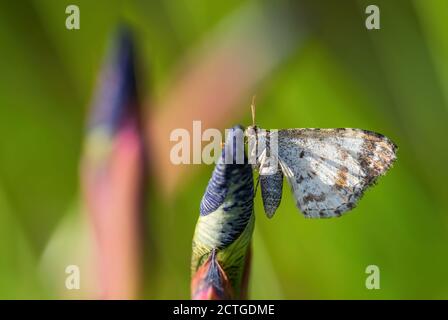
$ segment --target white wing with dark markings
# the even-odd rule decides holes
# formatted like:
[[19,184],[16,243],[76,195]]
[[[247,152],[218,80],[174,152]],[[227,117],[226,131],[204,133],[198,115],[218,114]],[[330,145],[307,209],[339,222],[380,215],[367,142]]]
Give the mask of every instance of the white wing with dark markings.
[[[307,218],[326,218],[339,216],[355,207],[357,202],[362,196],[365,190],[390,168],[396,158],[397,147],[393,142],[383,135],[369,131],[358,129],[341,128],[343,129],[286,129],[276,131],[278,142],[278,153],[277,157],[282,171],[291,187],[297,206]],[[268,138],[274,130],[268,130],[261,133],[255,130],[258,142]],[[249,127],[247,132],[251,132]]]

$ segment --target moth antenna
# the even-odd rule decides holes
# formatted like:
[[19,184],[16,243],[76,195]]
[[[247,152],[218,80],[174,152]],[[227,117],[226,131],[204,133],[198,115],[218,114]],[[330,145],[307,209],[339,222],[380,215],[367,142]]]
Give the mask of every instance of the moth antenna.
[[252,126],[255,126],[255,103],[256,95],[253,95],[252,100],[251,106],[252,120]]

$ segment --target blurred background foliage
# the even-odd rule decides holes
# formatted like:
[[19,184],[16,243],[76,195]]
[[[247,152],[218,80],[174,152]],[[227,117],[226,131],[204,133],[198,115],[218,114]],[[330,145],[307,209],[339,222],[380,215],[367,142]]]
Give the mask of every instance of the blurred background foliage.
[[[381,30],[367,31],[364,25],[366,7],[372,1],[278,1],[275,6],[266,1],[142,1],[56,1],[50,0],[4,1],[0,2],[0,238],[0,298],[66,298],[91,297],[94,276],[81,267],[81,293],[63,290],[66,264],[89,265],[92,245],[87,235],[79,188],[79,162],[82,152],[85,123],[95,83],[111,34],[119,23],[127,23],[134,30],[139,61],[140,88],[150,125],[156,126],[154,145],[149,144],[149,161],[159,173],[150,177],[143,248],[145,258],[141,298],[174,299],[189,297],[191,240],[198,213],[198,206],[212,169],[206,165],[185,166],[186,175],[152,158],[152,153],[168,160],[169,135],[160,133],[171,123],[176,126],[177,110],[183,110],[186,124],[222,114],[210,123],[223,130],[235,123],[250,124],[249,104],[252,94],[257,93],[257,123],[265,128],[310,127],[358,127],[383,133],[399,144],[398,160],[393,169],[367,194],[354,211],[340,219],[308,221],[297,212],[288,188],[284,188],[283,202],[272,221],[264,217],[260,196],[256,200],[256,225],[253,247],[254,256],[250,292],[251,299],[337,299],[448,298],[448,215],[447,127],[448,97],[448,40],[445,23],[448,17],[448,2],[441,0],[374,1],[381,11]],[[81,9],[81,30],[70,31],[65,28],[65,7],[76,3]],[[381,290],[367,290],[365,269],[372,263],[381,268]],[[210,72],[206,61],[216,56],[224,58],[226,74]],[[207,107],[198,113],[193,101],[176,98],[206,95],[214,98],[202,100]],[[188,74],[203,69],[198,81],[188,81]],[[233,76],[242,79],[242,86],[232,87]],[[260,18],[252,24],[251,15],[258,12]],[[176,90],[185,81],[188,89]],[[280,25],[273,37],[268,33]],[[217,83],[215,87],[207,87],[208,82]]]

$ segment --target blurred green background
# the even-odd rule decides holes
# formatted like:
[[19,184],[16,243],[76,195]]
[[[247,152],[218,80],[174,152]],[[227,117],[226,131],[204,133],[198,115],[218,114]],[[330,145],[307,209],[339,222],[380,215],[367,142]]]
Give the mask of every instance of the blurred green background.
[[[448,2],[443,0],[375,1],[381,11],[381,30],[365,29],[365,9],[372,1],[280,1],[274,6],[266,1],[105,1],[1,0],[0,8],[0,298],[64,298],[89,297],[87,277],[81,279],[83,294],[63,291],[65,262],[78,264],[78,258],[91,249],[84,235],[79,188],[79,162],[82,152],[85,123],[96,80],[110,36],[118,23],[127,22],[135,32],[142,80],[140,90],[145,100],[164,101],[177,77],[179,67],[193,55],[195,63],[201,63],[201,52],[214,52],[212,47],[224,35],[229,38],[240,36],[251,22],[236,27],[233,21],[242,13],[262,12],[261,24],[269,20],[268,28],[291,20],[293,27],[278,28],[286,48],[267,42],[259,47],[243,48],[252,70],[258,66],[252,60],[262,56],[262,70],[229,105],[229,111],[218,126],[221,130],[235,123],[250,124],[249,102],[253,93],[257,93],[257,124],[265,128],[313,127],[356,127],[380,132],[391,138],[400,147],[396,164],[362,200],[354,211],[340,219],[306,220],[296,209],[288,188],[284,188],[283,202],[272,221],[264,217],[260,196],[256,200],[256,224],[253,247],[254,255],[249,297],[256,299],[448,299],[448,201],[447,145],[448,129],[448,38],[445,24],[448,17]],[[142,299],[188,299],[189,295],[191,240],[199,209],[199,203],[213,167],[203,165],[185,169],[192,172],[176,184],[175,192],[162,195],[157,186],[164,176],[150,180],[145,244],[145,260]],[[77,3],[81,12],[81,29],[69,31],[65,27],[65,7]],[[379,266],[381,273],[381,290],[366,290],[366,267],[372,264]],[[266,30],[254,28],[250,32],[263,39]],[[152,104],[154,109],[163,108],[164,102]],[[243,77],[245,71],[229,69]],[[217,99],[228,91],[216,92]],[[274,52],[266,57],[266,47]],[[221,74],[208,74],[211,80]],[[215,113],[214,105],[206,112]],[[202,87],[190,89],[200,92]]]

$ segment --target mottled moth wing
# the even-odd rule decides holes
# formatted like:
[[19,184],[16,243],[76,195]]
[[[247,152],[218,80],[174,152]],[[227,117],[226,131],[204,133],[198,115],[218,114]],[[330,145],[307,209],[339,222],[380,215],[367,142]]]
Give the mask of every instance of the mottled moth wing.
[[278,130],[278,157],[283,173],[290,185],[298,208],[309,218],[326,218],[338,216],[354,208],[366,189],[388,170],[396,158],[397,146],[390,140],[381,134],[359,129],[340,128],[342,129],[292,129]]
[[260,175],[260,184],[263,204],[265,212],[268,218],[272,218],[280,204],[282,196],[283,178],[283,174],[280,168],[275,174],[269,175]]

